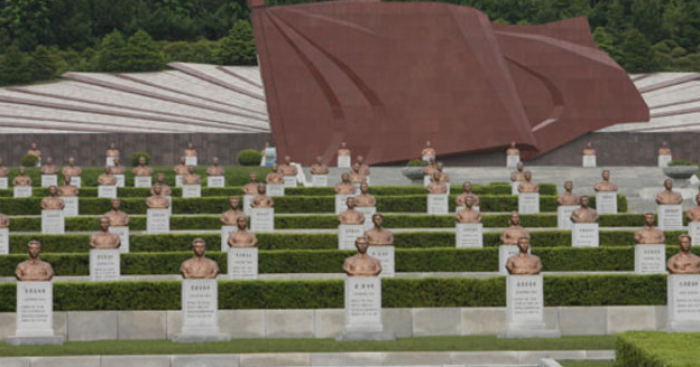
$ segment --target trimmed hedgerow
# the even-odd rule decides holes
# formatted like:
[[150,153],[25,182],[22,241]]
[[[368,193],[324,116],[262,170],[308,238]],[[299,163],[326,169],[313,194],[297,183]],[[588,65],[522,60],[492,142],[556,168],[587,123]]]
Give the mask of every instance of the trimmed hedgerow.
[[[666,280],[664,275],[641,276],[635,275],[595,275],[591,276],[545,276],[544,281],[545,306],[557,306],[652,305],[663,305],[666,301]],[[181,308],[180,283],[176,281],[138,281],[140,282],[56,283],[54,290],[54,311],[139,310],[177,310]],[[485,279],[463,278],[382,279],[382,303],[385,308],[435,307],[505,307],[505,277],[493,277]],[[219,309],[310,309],[343,307],[343,280],[281,280],[277,281],[219,281]],[[15,312],[16,284],[0,284],[0,312]]]
[[700,346],[700,333],[672,333],[649,331],[634,331],[618,334],[616,341],[616,366],[623,367],[698,367],[698,346]]

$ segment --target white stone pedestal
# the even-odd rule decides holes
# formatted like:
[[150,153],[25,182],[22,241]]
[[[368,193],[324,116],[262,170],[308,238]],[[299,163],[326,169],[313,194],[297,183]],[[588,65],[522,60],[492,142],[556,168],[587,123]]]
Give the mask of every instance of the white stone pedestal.
[[0,189],[8,189],[8,178],[6,177],[0,177]]
[[365,230],[363,225],[338,225],[338,250],[351,250],[355,248],[355,241],[358,237],[363,235]]
[[431,176],[429,175],[424,175],[423,183],[425,187],[429,186],[429,185],[431,181]]
[[207,180],[207,184],[209,188],[224,188],[225,186],[225,180],[224,176],[208,176]]
[[574,211],[581,206],[558,206],[557,213],[557,217],[558,229],[563,230],[570,230],[573,228],[573,224],[571,221],[571,216]]
[[72,176],[71,179],[70,184],[78,188],[81,188],[81,185],[82,181],[80,176]]
[[266,185],[266,194],[271,197],[282,196],[286,195],[285,194],[285,188],[284,184],[270,184]]
[[230,248],[228,252],[228,278],[231,280],[254,280],[258,279],[258,248],[255,247],[251,248]]
[[599,214],[617,214],[618,210],[617,205],[617,191],[609,191],[607,192],[600,192],[596,193],[596,209]]
[[116,178],[117,182],[117,187],[125,187],[125,175],[123,174],[117,174],[113,176]]
[[642,244],[644,245],[637,244],[635,247],[635,273],[642,274],[662,274],[666,273],[666,248],[664,244]]
[[354,195],[357,196],[361,194],[360,183],[352,183],[352,185],[354,188]]
[[115,166],[114,165],[114,157],[106,157],[106,166],[111,167]]
[[251,211],[251,203],[255,195],[244,195],[243,198],[243,210],[246,215],[250,215]]
[[175,178],[175,183],[176,187],[182,187],[182,181],[183,175],[176,175]]
[[506,318],[507,326],[505,330],[499,334],[499,337],[506,338],[559,338],[561,335],[560,331],[555,329],[546,329],[544,319],[543,275],[509,275],[507,278],[507,295]]
[[520,214],[535,214],[540,213],[540,208],[539,193],[519,193],[518,198],[518,210]]
[[166,197],[168,201],[168,215],[171,216],[172,216],[173,207],[173,203],[172,196],[166,196]]
[[483,248],[483,224],[479,223],[456,223],[456,248]]
[[700,331],[700,275],[690,274],[670,274],[667,278],[667,330],[672,331],[695,332]]
[[150,176],[135,176],[134,179],[134,187],[151,187],[152,185],[152,177]]
[[348,277],[345,281],[344,293],[345,295],[345,327],[342,333],[338,335],[336,339],[340,341],[347,340],[392,340],[396,338],[393,332],[385,332],[382,321],[381,280],[379,277]]
[[198,161],[197,156],[186,156],[185,159],[185,164],[188,166],[197,166]]
[[64,202],[65,207],[64,208],[64,213],[65,217],[75,217],[79,216],[79,198],[76,196],[72,197],[61,197]]
[[221,229],[221,252],[228,252],[230,247],[228,244],[228,239],[230,238],[231,234],[236,233],[238,229],[237,226],[222,226]]
[[507,155],[506,158],[506,167],[511,168],[516,168],[518,163],[520,162],[520,156],[518,155]]
[[113,186],[101,185],[99,186],[98,187],[98,197],[101,198],[108,198],[112,199],[117,197],[117,186]]
[[296,176],[284,176],[284,187],[287,188],[295,188],[297,187],[297,183]]
[[326,174],[324,175],[311,175],[312,179],[311,182],[313,187],[327,187],[328,185],[328,175]]
[[688,233],[691,237],[692,241],[692,246],[695,246],[700,245],[700,222],[691,222],[689,223],[688,224]]
[[597,165],[597,160],[595,155],[584,155],[582,161],[582,166],[586,168],[595,168]]
[[669,164],[672,160],[672,156],[670,155],[658,155],[658,167],[663,168],[668,167],[668,162]]
[[395,276],[395,246],[369,246],[367,253],[370,256],[378,259],[382,268],[382,271],[379,276],[383,278],[391,277]]
[[42,234],[65,234],[65,219],[63,210],[42,210]]
[[520,182],[521,181],[512,181],[511,184],[511,194],[513,195],[517,195],[519,194],[518,189]]
[[9,254],[9,228],[0,228],[0,255],[5,255]]
[[376,207],[357,207],[354,209],[363,214],[365,219],[364,224],[364,229],[367,230],[373,228],[372,216],[376,213]]
[[226,341],[230,341],[230,335],[220,331],[218,323],[218,283],[216,279],[184,279],[182,282],[181,300],[182,308],[182,328],[181,333],[176,335],[172,340],[177,343],[215,342]]
[[599,247],[599,227],[598,223],[573,223],[572,234],[572,247]]
[[15,186],[13,189],[13,197],[16,198],[20,198],[31,197],[32,195],[32,187],[30,186]]
[[671,230],[683,230],[683,210],[682,205],[658,205],[658,226],[662,231]]
[[270,232],[274,232],[274,208],[251,208],[251,231],[257,233]]
[[58,185],[57,175],[53,174],[55,175],[41,175],[41,187],[59,186]]
[[499,247],[499,272],[502,274],[509,274],[506,268],[506,264],[509,258],[519,253],[519,248],[515,245],[505,245],[501,244]]
[[16,295],[16,330],[15,335],[7,338],[7,343],[14,346],[27,345],[61,345],[64,341],[64,337],[55,335],[53,327],[53,285],[51,281],[43,282],[25,282],[21,281],[17,282]]
[[446,194],[428,194],[427,199],[427,214],[432,215],[444,215],[449,214],[449,196]]
[[182,197],[185,198],[200,198],[201,196],[201,185],[197,184],[188,184],[182,186]]
[[120,239],[120,245],[119,249],[120,253],[129,253],[130,249],[129,235],[130,233],[128,226],[110,226],[108,231],[115,234],[119,235]]
[[120,249],[90,249],[90,280],[94,282],[107,281],[120,281]]
[[[455,214],[457,214],[461,211],[466,209],[466,207],[464,206],[457,206],[455,209]],[[480,206],[472,206],[472,209],[476,211],[480,211]]]
[[147,209],[147,234],[159,234],[164,233],[166,234],[170,232],[170,218],[169,209],[165,208],[166,209]]
[[335,214],[339,214],[348,209],[347,204],[347,198],[352,197],[354,197],[354,195],[342,195],[336,194],[335,197]]
[[351,156],[338,156],[337,159],[337,167],[342,168],[350,168],[351,166]]

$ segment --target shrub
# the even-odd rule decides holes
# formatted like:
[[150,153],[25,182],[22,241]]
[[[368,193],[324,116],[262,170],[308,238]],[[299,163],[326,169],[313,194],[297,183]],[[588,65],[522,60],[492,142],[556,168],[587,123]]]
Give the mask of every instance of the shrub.
[[673,333],[642,331],[619,333],[616,340],[616,366],[621,367],[698,367],[698,356],[697,351],[700,344],[700,333]]
[[262,154],[258,151],[251,149],[246,149],[238,152],[238,161],[241,165],[246,166],[253,166],[260,165],[262,158]]
[[681,159],[673,159],[672,161],[668,163],[668,166],[695,166],[696,164],[690,161]]
[[150,154],[146,152],[136,152],[132,154],[131,153],[130,159],[131,165],[135,167],[139,165],[139,160],[142,156],[146,158],[146,165],[150,165],[152,159]]
[[421,160],[412,160],[407,163],[407,167],[424,167],[429,165],[429,162]]
[[21,165],[28,168],[32,167],[36,167],[39,159],[37,156],[30,154],[25,154],[21,159]]

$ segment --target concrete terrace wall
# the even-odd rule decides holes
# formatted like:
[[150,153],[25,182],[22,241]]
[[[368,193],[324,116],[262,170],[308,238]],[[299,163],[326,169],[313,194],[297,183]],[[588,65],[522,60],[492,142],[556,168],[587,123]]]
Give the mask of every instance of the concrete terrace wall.
[[0,134],[0,156],[6,166],[18,166],[22,157],[29,149],[32,142],[36,142],[44,158],[51,156],[58,165],[64,164],[70,156],[75,156],[79,166],[103,166],[105,162],[105,153],[112,141],[116,144],[121,153],[123,164],[129,166],[125,160],[134,152],[149,152],[153,159],[153,165],[174,165],[178,163],[188,142],[192,142],[198,151],[200,164],[207,165],[213,157],[218,157],[224,165],[237,165],[237,155],[240,150],[247,149],[261,150],[266,142],[272,142],[271,134],[267,133],[186,133],[170,134],[148,133],[120,133],[116,134]]

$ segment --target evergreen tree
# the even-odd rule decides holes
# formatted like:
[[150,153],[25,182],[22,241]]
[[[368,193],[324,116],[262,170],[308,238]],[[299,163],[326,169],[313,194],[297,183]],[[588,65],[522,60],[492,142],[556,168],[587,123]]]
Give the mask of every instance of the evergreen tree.
[[635,28],[633,28],[624,34],[624,40],[620,47],[621,56],[623,60],[622,66],[629,72],[633,73],[638,72],[644,72],[653,71],[656,65],[654,52],[651,48],[651,44],[640,31]]
[[225,65],[256,65],[256,51],[253,37],[252,28],[249,22],[244,20],[239,20],[233,26],[228,36],[221,39],[218,46],[214,51],[213,57],[217,63]]
[[15,43],[7,49],[3,57],[0,57],[0,85],[22,84],[31,81],[31,75],[28,62],[27,57],[20,49],[18,44]]
[[127,71],[148,71],[159,70],[165,67],[165,62],[160,47],[151,37],[147,32],[140,30],[129,38],[125,54],[125,61],[122,66],[122,70]]
[[32,54],[31,57],[31,62],[32,78],[36,80],[46,80],[55,77],[58,66],[56,60],[45,46],[38,46]]
[[113,72],[121,71],[125,60],[126,45],[123,36],[118,30],[115,30],[103,38],[100,48],[96,57],[97,58],[96,67],[98,71]]
[[634,0],[631,7],[633,23],[634,27],[638,29],[650,42],[656,42],[662,39],[662,32],[660,32],[662,24],[662,3],[658,0]]
[[594,39],[599,49],[607,53],[610,57],[616,58],[617,54],[614,43],[614,36],[607,31],[604,27],[598,27],[594,30],[593,35]]

